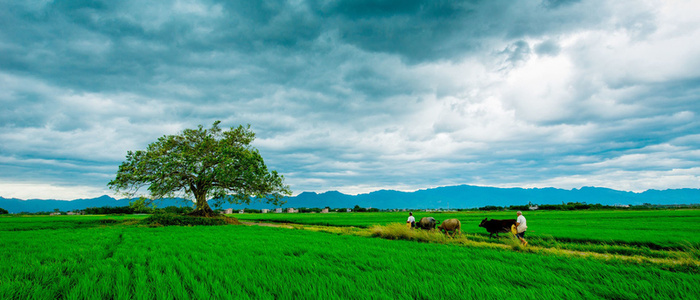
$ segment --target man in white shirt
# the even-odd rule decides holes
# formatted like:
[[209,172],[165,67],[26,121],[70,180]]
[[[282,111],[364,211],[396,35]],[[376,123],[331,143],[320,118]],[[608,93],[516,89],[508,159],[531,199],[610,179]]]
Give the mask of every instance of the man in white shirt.
[[407,224],[410,224],[410,226],[409,226],[411,229],[415,227],[415,219],[413,215],[412,216],[412,212],[409,212],[409,216],[407,220]]
[[527,226],[525,217],[523,216],[521,211],[517,211],[516,227],[517,231],[517,235],[516,235],[523,245],[525,246],[529,243],[524,239],[525,231],[527,230]]

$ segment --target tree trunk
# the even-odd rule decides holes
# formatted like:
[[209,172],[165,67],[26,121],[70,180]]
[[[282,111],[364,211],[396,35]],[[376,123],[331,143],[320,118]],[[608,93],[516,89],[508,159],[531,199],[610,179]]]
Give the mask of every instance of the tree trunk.
[[194,211],[190,214],[191,216],[212,217],[218,216],[217,215],[210,207],[206,199],[206,193],[195,193],[196,202],[196,206]]

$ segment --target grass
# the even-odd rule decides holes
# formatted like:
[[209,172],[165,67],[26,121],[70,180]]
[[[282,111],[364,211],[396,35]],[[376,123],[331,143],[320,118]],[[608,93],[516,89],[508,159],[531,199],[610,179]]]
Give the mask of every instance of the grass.
[[20,231],[43,230],[70,229],[89,228],[102,225],[107,225],[114,222],[119,223],[132,223],[137,222],[141,219],[149,217],[145,215],[134,215],[112,216],[97,215],[75,216],[35,216],[9,215],[0,217],[0,232],[7,231]]
[[[529,228],[527,234],[528,238],[540,239],[549,243],[588,243],[645,247],[655,250],[682,250],[686,248],[686,242],[695,247],[700,246],[700,236],[690,229],[692,224],[700,224],[700,210],[682,210],[621,211],[547,211],[525,212]],[[398,222],[405,223],[408,212],[393,212],[391,213],[340,213],[318,214],[235,214],[240,221],[283,222],[314,225],[339,226],[348,226],[368,228],[374,225],[385,225]],[[466,234],[488,236],[487,232],[477,225],[485,218],[506,219],[515,219],[515,212],[458,212],[444,213],[415,211],[414,215],[418,221],[421,217],[431,216],[440,221],[451,218],[458,218],[462,224],[462,231]]]
[[[0,299],[347,299],[441,299],[457,297],[461,299],[535,298],[540,299],[695,299],[700,298],[700,273],[697,269],[672,268],[649,261],[574,255],[558,248],[531,247],[521,248],[508,239],[490,240],[481,234],[467,232],[455,238],[446,237],[440,233],[409,229],[402,223],[386,223],[364,228],[293,225],[310,231],[258,226],[171,226],[150,228],[130,221],[128,217],[117,217],[115,222],[99,223],[101,217],[81,216],[77,217],[36,217],[30,222],[23,218],[0,218]],[[697,255],[697,246],[688,242],[686,254]],[[50,229],[41,221],[58,226]]]
[[161,213],[152,215],[140,221],[140,223],[153,227],[166,226],[210,226],[231,224],[236,225],[241,223],[235,218],[225,216],[209,217],[201,217],[182,215],[167,213]]

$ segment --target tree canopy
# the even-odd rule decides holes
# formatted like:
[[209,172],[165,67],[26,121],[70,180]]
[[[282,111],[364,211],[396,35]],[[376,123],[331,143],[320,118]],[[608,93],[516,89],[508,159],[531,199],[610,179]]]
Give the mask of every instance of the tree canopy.
[[216,121],[210,129],[204,129],[201,124],[195,129],[185,129],[181,134],[163,136],[153,143],[149,144],[146,150],[128,151],[124,162],[120,165],[115,179],[109,182],[108,187],[133,198],[145,186],[154,200],[167,197],[194,197],[196,205],[193,215],[213,216],[213,212],[206,200],[210,197],[218,204],[225,202],[240,204],[244,203],[248,204],[253,200],[279,205],[284,204],[283,197],[291,194],[290,187],[284,184],[284,177],[273,170],[269,171],[257,149],[250,145],[256,136],[249,125],[230,129],[225,131],[219,128],[220,121]]

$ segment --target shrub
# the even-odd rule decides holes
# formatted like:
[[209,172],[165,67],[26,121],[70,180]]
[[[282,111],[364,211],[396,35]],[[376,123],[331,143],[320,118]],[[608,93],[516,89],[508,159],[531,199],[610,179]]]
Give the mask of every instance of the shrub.
[[201,225],[208,226],[234,224],[241,224],[238,220],[234,218],[223,216],[219,216],[210,218],[206,217],[198,217],[165,213],[160,214],[155,214],[144,219],[143,218],[142,224],[164,226],[170,226],[174,225],[179,226],[192,226]]
[[498,211],[503,210],[503,207],[497,206],[483,206],[485,207],[480,207],[479,210],[484,211]]
[[425,242],[445,243],[448,238],[438,230],[426,230],[412,229],[407,227],[406,224],[398,223],[392,223],[385,226],[377,225],[371,226],[370,229],[371,235],[375,237],[379,237],[387,239],[402,240],[413,240]]

